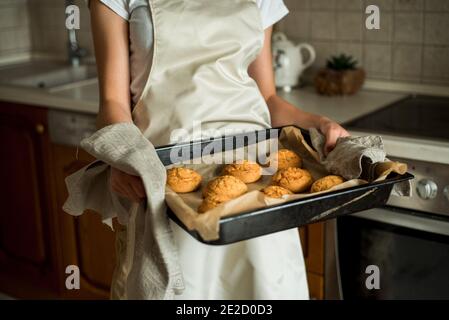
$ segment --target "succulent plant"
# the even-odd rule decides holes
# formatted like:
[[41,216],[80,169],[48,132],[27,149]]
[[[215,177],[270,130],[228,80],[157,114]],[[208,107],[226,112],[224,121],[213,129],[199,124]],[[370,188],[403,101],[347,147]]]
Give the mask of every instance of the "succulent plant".
[[341,54],[337,56],[331,56],[331,58],[327,60],[327,68],[338,71],[349,70],[355,70],[358,62],[351,56],[343,54]]

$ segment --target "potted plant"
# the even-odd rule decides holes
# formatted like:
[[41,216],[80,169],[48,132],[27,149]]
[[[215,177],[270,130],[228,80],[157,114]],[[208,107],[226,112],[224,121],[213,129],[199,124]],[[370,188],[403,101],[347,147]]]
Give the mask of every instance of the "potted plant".
[[319,70],[315,78],[314,82],[317,92],[324,95],[350,95],[356,93],[363,85],[365,78],[365,71],[361,68],[357,68],[357,61],[351,56],[343,54],[337,56],[333,56],[327,60],[326,68]]

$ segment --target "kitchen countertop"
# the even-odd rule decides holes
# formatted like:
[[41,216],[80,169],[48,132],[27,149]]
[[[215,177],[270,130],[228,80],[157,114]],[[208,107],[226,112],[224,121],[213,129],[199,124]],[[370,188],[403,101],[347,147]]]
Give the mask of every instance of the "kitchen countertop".
[[365,90],[361,90],[356,94],[352,96],[323,96],[316,93],[314,88],[310,86],[294,90],[288,93],[283,91],[278,91],[278,95],[298,107],[308,112],[319,114],[330,118],[339,123],[343,123],[374,111],[387,105],[406,97],[406,94]]
[[4,85],[0,85],[0,100],[5,101],[37,106],[70,111],[94,114],[98,112],[99,97],[98,90],[98,81],[95,79],[83,81],[83,84],[78,83],[75,85],[69,85],[54,89],[48,90],[13,86]]
[[[278,91],[279,95],[291,103],[309,112],[321,114],[341,123],[345,122],[375,110],[390,103],[398,100],[406,96],[405,94],[397,93],[363,90],[353,96],[343,97],[333,97],[321,96],[315,93],[313,87],[304,87],[306,88],[296,89],[289,93]],[[96,114],[98,110],[99,97],[98,92],[98,83],[96,79],[92,79],[77,84],[60,87],[48,90],[0,85],[0,100],[39,106],[77,112]]]

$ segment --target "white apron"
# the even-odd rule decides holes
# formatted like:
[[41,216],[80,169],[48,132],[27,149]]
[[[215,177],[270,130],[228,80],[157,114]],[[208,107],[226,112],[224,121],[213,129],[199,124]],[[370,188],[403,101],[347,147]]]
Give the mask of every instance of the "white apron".
[[[182,140],[187,141],[195,137],[194,129],[201,120],[202,137],[207,135],[204,130],[217,129],[224,133],[228,129],[237,129],[243,131],[252,131],[270,127],[270,115],[266,104],[255,82],[247,73],[248,66],[258,55],[263,45],[264,34],[259,11],[255,0],[149,0],[154,30],[153,60],[148,80],[141,97],[133,111],[133,120],[148,139],[157,146],[181,141],[172,136],[173,131],[181,129]],[[200,243],[171,221],[171,225],[179,251],[181,267],[186,287],[183,294],[174,298],[178,299],[308,299],[307,280],[298,232],[294,229],[225,246],[210,246]],[[112,296],[119,299],[122,285],[126,278],[127,268],[122,266],[126,253],[122,242],[119,246],[119,262],[113,282]]]

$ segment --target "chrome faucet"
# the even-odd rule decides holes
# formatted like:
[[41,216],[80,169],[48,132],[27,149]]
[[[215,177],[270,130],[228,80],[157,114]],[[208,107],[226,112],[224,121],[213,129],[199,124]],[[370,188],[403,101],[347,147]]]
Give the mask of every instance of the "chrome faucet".
[[[80,66],[80,62],[81,58],[87,55],[87,50],[83,48],[80,47],[77,40],[76,31],[75,29],[68,29],[68,56],[70,64],[74,67]],[[66,7],[67,7],[74,4],[74,0],[67,0],[65,1]]]

